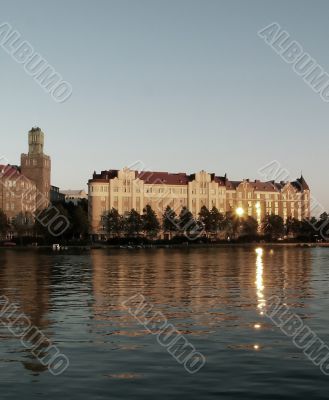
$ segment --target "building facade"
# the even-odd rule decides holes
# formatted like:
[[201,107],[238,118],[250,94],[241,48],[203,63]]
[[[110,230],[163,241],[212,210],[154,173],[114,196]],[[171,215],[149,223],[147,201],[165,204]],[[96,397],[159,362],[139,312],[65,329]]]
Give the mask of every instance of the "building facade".
[[263,182],[256,180],[231,181],[226,176],[220,176],[204,171],[189,175],[184,173],[150,172],[140,172],[125,168],[124,169],[103,171],[99,174],[95,173],[88,183],[90,234],[97,236],[106,234],[103,216],[114,207],[122,216],[133,209],[141,214],[146,205],[150,205],[160,218],[168,205],[178,214],[186,206],[196,218],[202,207],[206,206],[209,210],[215,207],[222,213],[234,212],[238,209],[246,215],[254,217],[260,223],[266,214],[274,214],[279,215],[285,220],[290,216],[300,220],[310,217],[310,190],[303,176],[292,182],[277,182],[273,181]]
[[33,128],[28,132],[29,149],[28,154],[21,154],[21,166],[5,165],[0,165],[0,207],[7,216],[11,220],[22,212],[29,212],[33,214],[37,211],[48,207],[50,200],[51,161],[49,156],[44,154],[44,134],[40,128]]
[[36,196],[37,190],[36,183],[23,177],[18,166],[0,165],[0,207],[9,219],[11,220],[20,213],[35,213]]
[[61,202],[65,202],[65,195],[60,192],[60,188],[55,186],[51,185],[50,190],[50,201],[52,204],[55,203]]

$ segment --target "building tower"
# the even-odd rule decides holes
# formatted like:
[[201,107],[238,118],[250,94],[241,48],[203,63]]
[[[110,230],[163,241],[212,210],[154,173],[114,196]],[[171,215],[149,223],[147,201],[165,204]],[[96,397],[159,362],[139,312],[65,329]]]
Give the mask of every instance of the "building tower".
[[51,169],[51,160],[49,156],[44,153],[44,134],[39,127],[33,127],[28,134],[29,149],[28,154],[21,154],[21,173],[27,178],[35,183],[37,188],[37,209],[42,209],[48,207],[50,200],[50,191]]

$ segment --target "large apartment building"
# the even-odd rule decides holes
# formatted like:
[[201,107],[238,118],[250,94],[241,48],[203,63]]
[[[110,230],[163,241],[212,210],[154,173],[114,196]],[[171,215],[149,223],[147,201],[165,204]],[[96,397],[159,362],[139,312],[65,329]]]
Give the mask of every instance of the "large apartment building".
[[44,134],[40,128],[35,127],[30,130],[28,134],[28,141],[29,149],[27,154],[21,154],[21,166],[15,166],[7,164],[0,165],[0,207],[5,213],[9,219],[15,218],[19,213],[24,212],[34,213],[49,206],[50,198],[51,160],[44,152]]
[[266,214],[272,214],[280,215],[285,220],[290,216],[300,220],[310,217],[310,189],[303,176],[292,182],[278,182],[272,181],[262,182],[258,180],[252,181],[248,179],[241,181],[231,181],[226,176],[220,176],[204,171],[189,175],[185,173],[147,172],[140,172],[128,169],[103,171],[99,174],[95,173],[88,183],[89,189],[89,205],[90,233],[95,236],[101,236],[106,235],[104,224],[104,216],[110,209],[114,208],[123,215],[134,209],[141,214],[146,205],[150,205],[160,218],[168,205],[178,214],[183,207],[187,207],[196,217],[203,205],[210,209],[215,207],[222,213],[239,211],[254,218],[260,223]]

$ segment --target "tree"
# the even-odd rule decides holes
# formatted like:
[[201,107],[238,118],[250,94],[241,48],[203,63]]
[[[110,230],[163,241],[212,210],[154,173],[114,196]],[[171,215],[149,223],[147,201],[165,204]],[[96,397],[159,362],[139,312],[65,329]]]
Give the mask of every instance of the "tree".
[[170,235],[177,230],[178,225],[179,221],[178,222],[177,216],[174,210],[173,211],[169,205],[168,205],[163,215],[162,224],[163,230],[165,233],[169,233]]
[[121,233],[123,230],[123,221],[122,217],[119,213],[115,208],[112,208],[105,217],[106,230],[109,235],[113,237],[119,237]]
[[329,216],[327,212],[323,212],[319,217],[319,222],[323,222],[322,223],[328,220],[329,218]]
[[300,236],[301,232],[301,221],[298,220],[290,216],[289,216],[286,221],[285,227],[287,236],[291,236],[295,237]]
[[[46,209],[37,212],[35,218],[35,224],[34,228],[37,235],[41,237],[47,242],[59,242],[60,240],[67,239],[72,235],[72,220],[64,206],[60,202],[54,207],[50,206]],[[61,215],[61,220],[63,219],[68,220],[70,224],[66,228],[63,232],[63,228],[61,224],[56,223],[56,219]],[[54,221],[54,223],[51,222]]]
[[140,233],[143,227],[142,224],[142,220],[140,215],[136,210],[132,209],[129,213],[124,222],[124,229],[127,235],[130,236],[139,236]]
[[227,238],[234,238],[238,235],[240,224],[240,220],[232,211],[228,211],[223,222],[223,227],[225,231]]
[[179,215],[178,220],[179,229],[184,233],[189,231],[191,227],[195,222],[193,215],[187,208],[188,207],[183,207]]
[[5,237],[8,232],[10,227],[8,222],[8,218],[6,215],[3,211],[4,210],[0,210],[0,233],[1,237]]
[[[50,227],[50,233],[54,238],[55,239],[57,237],[61,239],[68,239],[71,237],[72,237],[73,228],[72,221],[73,223],[72,216],[62,204],[59,204],[56,206],[58,214],[59,215],[65,218],[69,221],[70,224],[67,230],[65,230],[62,234],[58,236],[54,236],[54,234],[58,235],[58,232],[56,232],[56,228],[51,226]],[[51,230],[55,228],[55,231],[53,232]]]
[[147,205],[143,211],[142,222],[142,228],[145,233],[147,237],[153,238],[157,236],[160,229],[160,224],[155,212],[154,211],[150,205]]
[[310,241],[314,241],[316,237],[318,237],[319,234],[318,229],[318,220],[314,217],[310,218],[312,219],[304,219],[302,222],[301,220],[299,237],[303,238]]
[[211,233],[213,233],[217,235],[219,231],[221,231],[223,228],[224,222],[224,218],[223,214],[220,213],[216,207],[213,207],[211,211],[210,212],[210,229]]
[[284,223],[282,217],[278,215],[270,214],[272,215],[266,215],[263,221],[262,228],[263,231],[265,235],[267,235],[272,239],[277,239],[284,235]]
[[202,225],[207,233],[210,232],[211,228],[211,214],[207,207],[203,205],[199,213],[199,220]]
[[22,241],[23,237],[27,237],[32,235],[34,228],[34,218],[32,214],[28,212],[21,212],[13,219],[12,224],[14,229],[18,237]]
[[88,215],[83,208],[79,205],[73,210],[72,219],[72,224],[73,236],[77,235],[79,239],[88,235],[89,227]]
[[191,237],[200,235],[200,234],[204,228],[203,229],[203,224],[200,222],[195,220],[192,213],[186,208],[188,207],[183,207],[180,213],[178,220],[179,230],[184,233],[191,238]]
[[254,237],[257,235],[258,229],[258,222],[252,216],[248,216],[242,220],[241,233],[243,236]]

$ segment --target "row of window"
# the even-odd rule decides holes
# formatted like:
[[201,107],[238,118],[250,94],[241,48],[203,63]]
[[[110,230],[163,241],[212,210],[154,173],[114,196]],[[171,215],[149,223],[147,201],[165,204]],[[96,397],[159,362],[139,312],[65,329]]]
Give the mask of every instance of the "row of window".
[[[247,200],[245,199],[262,199],[271,200],[269,199],[275,200],[279,200],[279,194],[272,194],[268,193],[264,194],[259,193],[255,193],[256,197],[252,197],[253,193],[252,192],[248,192],[246,197],[244,197],[242,192],[233,193],[231,192],[227,192],[227,197],[230,198],[234,199],[235,198]],[[290,200],[294,201],[298,200],[302,198],[302,194],[301,193],[298,193],[294,194],[286,195],[288,194],[282,194],[282,200]],[[304,200],[307,201],[308,199],[308,195],[304,193]]]
[[[285,200],[294,201],[299,201],[300,206],[301,194],[297,194],[294,196],[287,196],[286,194],[282,194],[282,199],[279,198],[279,194],[264,194],[256,193],[256,198],[253,198],[251,192],[247,192],[247,198],[242,197],[243,192],[232,193],[227,191],[227,199],[235,199],[237,194],[238,200],[264,200],[287,201]],[[179,188],[166,188],[162,187],[158,188],[154,187],[148,187],[144,188],[144,194],[164,194],[187,194],[187,189]],[[110,186],[91,186],[91,191],[96,192],[107,193]],[[130,188],[126,187],[122,189],[122,193],[130,193]],[[199,194],[207,195],[209,193],[204,189],[200,189]],[[118,193],[120,191],[119,187],[114,187],[113,190],[114,193]],[[216,190],[211,189],[209,194],[216,194]],[[308,197],[306,193],[304,196],[304,201],[308,201]],[[192,189],[192,194],[197,194],[196,189]],[[140,193],[140,189],[138,187],[135,191],[136,193]],[[218,194],[222,194],[220,190]]]
[[[45,159],[41,160],[39,160],[35,158],[26,158],[25,163],[26,166],[38,166],[38,165],[48,167],[50,166],[50,161]],[[40,164],[41,161],[41,165]]]

